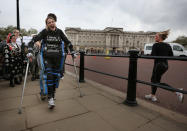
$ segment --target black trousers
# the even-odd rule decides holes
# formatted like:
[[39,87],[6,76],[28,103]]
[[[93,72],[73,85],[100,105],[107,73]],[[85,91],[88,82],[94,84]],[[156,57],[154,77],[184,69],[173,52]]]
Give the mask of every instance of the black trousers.
[[[162,75],[168,70],[168,64],[160,62],[161,63],[155,63],[153,68],[152,79],[151,77],[151,82],[157,84],[155,83],[160,83]],[[152,86],[152,94],[155,95],[157,90],[157,87],[156,86]]]
[[60,67],[61,59],[62,56],[54,56],[52,57],[44,57],[44,65],[46,70],[45,72],[47,75],[47,80],[48,94],[48,98],[52,98],[53,97],[54,99],[57,83],[59,82],[58,80],[60,76],[57,74],[60,74],[60,69],[59,71]]
[[65,63],[67,55],[66,53],[64,57],[63,67],[61,71],[61,76],[64,75],[65,71]]
[[31,69],[32,78],[33,76],[36,80],[37,76],[39,76],[39,69],[37,61],[37,58],[35,57],[32,62],[30,67]]

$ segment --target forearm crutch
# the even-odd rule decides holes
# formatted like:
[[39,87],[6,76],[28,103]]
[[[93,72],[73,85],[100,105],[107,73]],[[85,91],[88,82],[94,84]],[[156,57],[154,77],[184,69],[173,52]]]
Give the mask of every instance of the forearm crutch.
[[29,65],[29,58],[27,61],[26,74],[25,72],[24,84],[22,88],[22,93],[20,106],[18,112],[18,114],[22,114],[22,107],[24,94],[24,91],[26,84],[27,77]]
[[81,91],[78,77],[77,72],[77,70],[74,58],[72,57],[74,68],[76,76],[77,81],[80,94],[80,97],[83,97],[83,95]]

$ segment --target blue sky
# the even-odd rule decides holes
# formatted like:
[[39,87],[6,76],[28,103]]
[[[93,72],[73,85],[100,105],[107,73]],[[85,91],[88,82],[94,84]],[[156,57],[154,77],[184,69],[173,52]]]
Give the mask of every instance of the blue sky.
[[[187,17],[187,0],[125,0],[20,0],[20,23],[21,27],[27,29],[34,28],[40,30],[45,27],[45,19],[48,13],[55,13],[57,16],[57,26],[63,30],[67,27],[79,27],[85,29],[103,29],[107,27],[120,27],[124,28],[124,31],[162,31],[167,29],[171,29],[171,33],[168,39],[170,41],[181,35],[187,35],[187,23],[186,25]],[[0,27],[5,27],[9,25],[13,25],[16,26],[16,0],[0,0],[1,5],[0,10]]]

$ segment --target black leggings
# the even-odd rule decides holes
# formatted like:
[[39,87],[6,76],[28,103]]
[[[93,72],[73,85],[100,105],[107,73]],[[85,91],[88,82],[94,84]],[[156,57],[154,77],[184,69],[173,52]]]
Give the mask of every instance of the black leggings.
[[[154,65],[151,81],[153,83],[160,83],[161,78],[164,73],[168,70],[168,64],[164,63],[158,63],[154,64]],[[156,86],[152,86],[152,95],[155,95],[157,90],[157,87]]]

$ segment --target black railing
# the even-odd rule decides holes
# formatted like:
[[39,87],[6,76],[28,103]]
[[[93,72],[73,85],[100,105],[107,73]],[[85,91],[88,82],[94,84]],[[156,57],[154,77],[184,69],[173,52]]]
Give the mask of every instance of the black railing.
[[[159,83],[157,84],[149,82],[138,80],[137,79],[137,60],[138,58],[149,59],[163,59],[174,60],[183,61],[187,61],[187,57],[171,57],[153,56],[149,56],[139,55],[139,51],[135,50],[130,50],[127,55],[107,55],[89,54],[85,54],[85,52],[81,51],[80,54],[80,66],[76,66],[79,68],[80,68],[79,73],[79,82],[85,82],[84,77],[84,70],[86,70],[104,75],[105,75],[117,78],[128,80],[127,91],[127,96],[125,102],[124,100],[124,104],[126,104],[130,106],[135,106],[137,105],[136,96],[136,83],[139,83],[151,86],[155,86],[169,91],[175,92],[179,92],[185,94],[187,94],[187,91],[174,88],[167,84],[163,83]],[[128,77],[119,76],[112,74],[107,73],[91,69],[84,67],[84,57],[87,56],[91,56],[110,57],[125,57],[129,58],[129,66]],[[68,65],[73,66],[73,65],[65,63]]]

